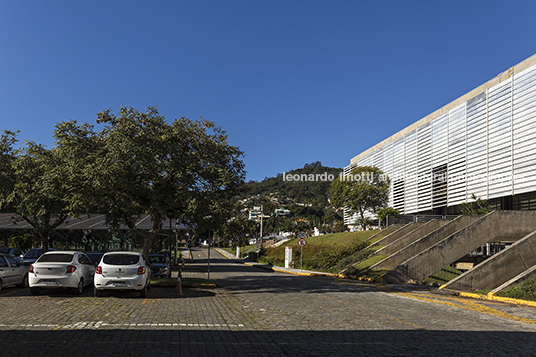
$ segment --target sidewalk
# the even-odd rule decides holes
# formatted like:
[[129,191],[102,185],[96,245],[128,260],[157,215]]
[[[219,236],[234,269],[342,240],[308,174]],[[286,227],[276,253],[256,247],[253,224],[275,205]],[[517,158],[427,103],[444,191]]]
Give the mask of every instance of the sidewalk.
[[288,268],[282,267],[263,264],[256,262],[252,262],[246,259],[242,259],[236,258],[236,256],[222,249],[218,248],[212,248],[217,252],[225,257],[238,263],[256,267],[267,270],[280,272],[290,274],[305,276],[320,276],[339,277],[339,275],[337,274],[322,272],[305,270]]

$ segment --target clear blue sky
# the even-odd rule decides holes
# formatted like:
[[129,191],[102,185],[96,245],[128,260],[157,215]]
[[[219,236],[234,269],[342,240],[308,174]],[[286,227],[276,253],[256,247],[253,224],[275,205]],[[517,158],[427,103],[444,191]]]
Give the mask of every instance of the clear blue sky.
[[239,146],[244,152],[248,180],[258,180],[317,161],[332,167],[345,167],[351,158],[530,56],[536,52],[536,1],[419,1],[325,0],[163,1],[0,1],[0,129],[22,130],[19,138],[52,146],[52,132],[57,121],[72,120],[93,123],[97,113],[107,108],[116,112],[121,105],[141,109],[156,105],[170,120],[184,116],[194,119],[200,116],[214,121],[228,132],[231,144]]

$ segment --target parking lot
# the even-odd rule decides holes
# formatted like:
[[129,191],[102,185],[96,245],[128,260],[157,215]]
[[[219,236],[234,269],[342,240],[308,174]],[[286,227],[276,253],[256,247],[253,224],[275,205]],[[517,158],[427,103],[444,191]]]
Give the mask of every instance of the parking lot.
[[[357,282],[289,275],[238,264],[213,252],[210,276],[219,287],[212,289],[184,289],[184,297],[178,297],[174,288],[153,288],[146,299],[135,292],[119,293],[100,298],[94,297],[92,289],[86,288],[80,297],[65,291],[45,291],[39,296],[31,296],[29,289],[9,287],[0,292],[0,355],[6,356],[10,354],[40,356],[71,356],[81,353],[88,356],[186,356],[219,355],[223,356],[270,355],[420,356],[533,355],[536,348],[536,314],[533,308],[509,305],[484,303],[433,294],[425,287],[383,287]],[[195,250],[193,266],[200,271],[206,270],[206,250]]]

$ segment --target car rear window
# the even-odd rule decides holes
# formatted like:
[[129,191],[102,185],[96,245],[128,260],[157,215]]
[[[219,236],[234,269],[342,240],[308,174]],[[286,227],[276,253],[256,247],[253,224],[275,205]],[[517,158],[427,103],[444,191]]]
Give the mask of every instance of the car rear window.
[[139,262],[139,258],[140,259],[138,255],[126,254],[109,254],[104,256],[102,260],[103,264],[116,265],[131,265],[136,264]]
[[34,250],[30,250],[25,256],[25,258],[37,258],[42,254],[42,250],[40,249],[36,249]]
[[153,263],[160,262],[166,262],[166,260],[165,256],[149,256],[149,261]]
[[47,254],[43,255],[39,258],[37,262],[41,263],[44,262],[53,262],[64,263],[68,263],[72,262],[74,254],[58,253],[53,253],[51,254]]

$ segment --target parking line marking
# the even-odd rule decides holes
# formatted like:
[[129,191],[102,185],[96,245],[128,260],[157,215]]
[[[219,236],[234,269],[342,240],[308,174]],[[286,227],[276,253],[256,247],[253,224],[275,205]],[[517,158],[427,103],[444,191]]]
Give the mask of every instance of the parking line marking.
[[93,321],[89,322],[85,321],[81,321],[70,324],[28,324],[14,325],[0,324],[0,329],[11,329],[15,330],[20,329],[43,329],[43,328],[55,330],[79,330],[112,329],[122,329],[152,327],[156,327],[168,329],[171,328],[190,327],[213,328],[230,328],[245,327],[245,324],[226,324],[204,323],[135,323],[115,324],[111,324],[101,321]]

